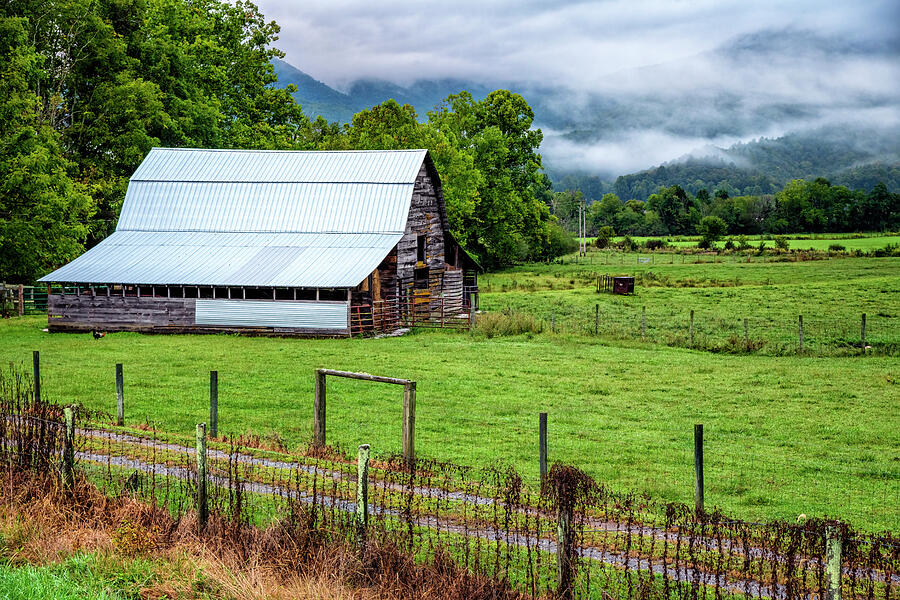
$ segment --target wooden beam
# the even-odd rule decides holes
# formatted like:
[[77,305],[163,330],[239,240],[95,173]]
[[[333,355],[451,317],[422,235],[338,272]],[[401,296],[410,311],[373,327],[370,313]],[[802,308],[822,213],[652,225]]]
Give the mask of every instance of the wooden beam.
[[318,374],[370,381],[401,385],[415,384],[410,380],[361,373],[340,371],[328,369],[317,369],[316,372]]

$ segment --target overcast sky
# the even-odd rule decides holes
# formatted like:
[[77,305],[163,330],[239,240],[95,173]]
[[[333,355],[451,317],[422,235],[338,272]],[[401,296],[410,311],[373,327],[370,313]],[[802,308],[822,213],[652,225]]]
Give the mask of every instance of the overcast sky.
[[[742,110],[765,114],[764,106],[806,105],[793,124],[777,119],[731,135],[695,136],[645,124],[631,128],[627,135],[598,141],[596,146],[567,149],[593,161],[617,158],[623,170],[710,142],[719,144],[765,135],[778,135],[793,128],[849,118],[897,124],[900,113],[900,0],[689,0],[615,0],[595,2],[572,2],[463,0],[436,2],[393,0],[331,0],[327,1],[257,0],[262,12],[282,26],[277,46],[286,53],[285,60],[334,88],[344,89],[357,78],[380,78],[404,85],[418,79],[461,78],[499,86],[512,83],[537,84],[563,89],[566,106],[597,94],[640,102],[654,96],[685,96],[712,88],[741,95]],[[751,39],[754,34],[764,34],[764,45],[724,57],[715,51]],[[544,144],[544,152],[564,151],[572,143],[559,137]],[[632,147],[636,140],[644,147],[631,158],[621,156],[622,147]]]

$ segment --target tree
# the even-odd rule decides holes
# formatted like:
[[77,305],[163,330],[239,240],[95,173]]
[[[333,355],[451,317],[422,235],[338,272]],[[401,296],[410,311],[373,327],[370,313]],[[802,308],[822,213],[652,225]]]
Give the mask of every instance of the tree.
[[550,213],[545,201],[548,182],[542,171],[541,157],[537,152],[543,136],[539,129],[532,129],[534,114],[522,96],[506,90],[496,90],[478,102],[466,91],[449,96],[438,109],[429,113],[429,124],[445,136],[458,150],[471,155],[474,167],[480,174],[474,208],[469,218],[460,223],[460,228],[467,232],[467,248],[479,257],[486,266],[506,264],[518,260],[550,257]]
[[728,230],[727,223],[719,217],[713,216],[707,216],[702,218],[697,226],[697,232],[701,236],[701,240],[698,246],[702,248],[709,248],[722,237],[727,234]]
[[57,264],[73,259],[82,251],[87,232],[85,221],[93,211],[93,203],[80,184],[76,183],[71,174],[74,165],[63,156],[58,134],[50,125],[39,98],[29,88],[29,82],[40,76],[41,59],[27,43],[25,18],[0,17],[0,272],[8,281],[29,283]]

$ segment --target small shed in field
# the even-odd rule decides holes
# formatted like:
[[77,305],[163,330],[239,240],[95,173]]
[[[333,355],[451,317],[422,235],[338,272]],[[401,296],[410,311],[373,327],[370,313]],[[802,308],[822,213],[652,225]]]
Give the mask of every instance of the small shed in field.
[[335,336],[391,328],[418,317],[420,322],[466,313],[477,301],[477,266],[450,234],[438,175],[427,150],[321,152],[176,149],[154,148],[131,177],[115,233],[78,258],[40,280],[52,284],[48,300],[49,326],[52,331],[244,332],[262,334]]

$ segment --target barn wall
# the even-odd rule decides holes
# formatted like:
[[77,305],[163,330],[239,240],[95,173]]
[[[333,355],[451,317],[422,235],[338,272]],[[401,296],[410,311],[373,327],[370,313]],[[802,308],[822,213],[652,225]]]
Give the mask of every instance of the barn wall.
[[[50,294],[48,298],[48,324],[50,331],[84,332],[93,330],[109,332],[122,331],[136,331],[162,333],[206,333],[233,332],[260,335],[289,335],[334,336],[347,334],[347,327],[328,329],[320,327],[287,327],[196,324],[196,298],[171,298],[74,295]],[[279,301],[268,303],[274,307],[279,304],[315,304],[308,302]],[[245,301],[233,300],[226,302],[239,303]],[[247,300],[252,305],[261,302]]]
[[436,187],[424,163],[420,169],[414,188],[405,232],[398,244],[397,276],[402,280],[412,279],[416,267],[417,239],[419,235],[426,235],[426,265],[431,269],[443,270],[445,261],[444,248],[444,230]]

